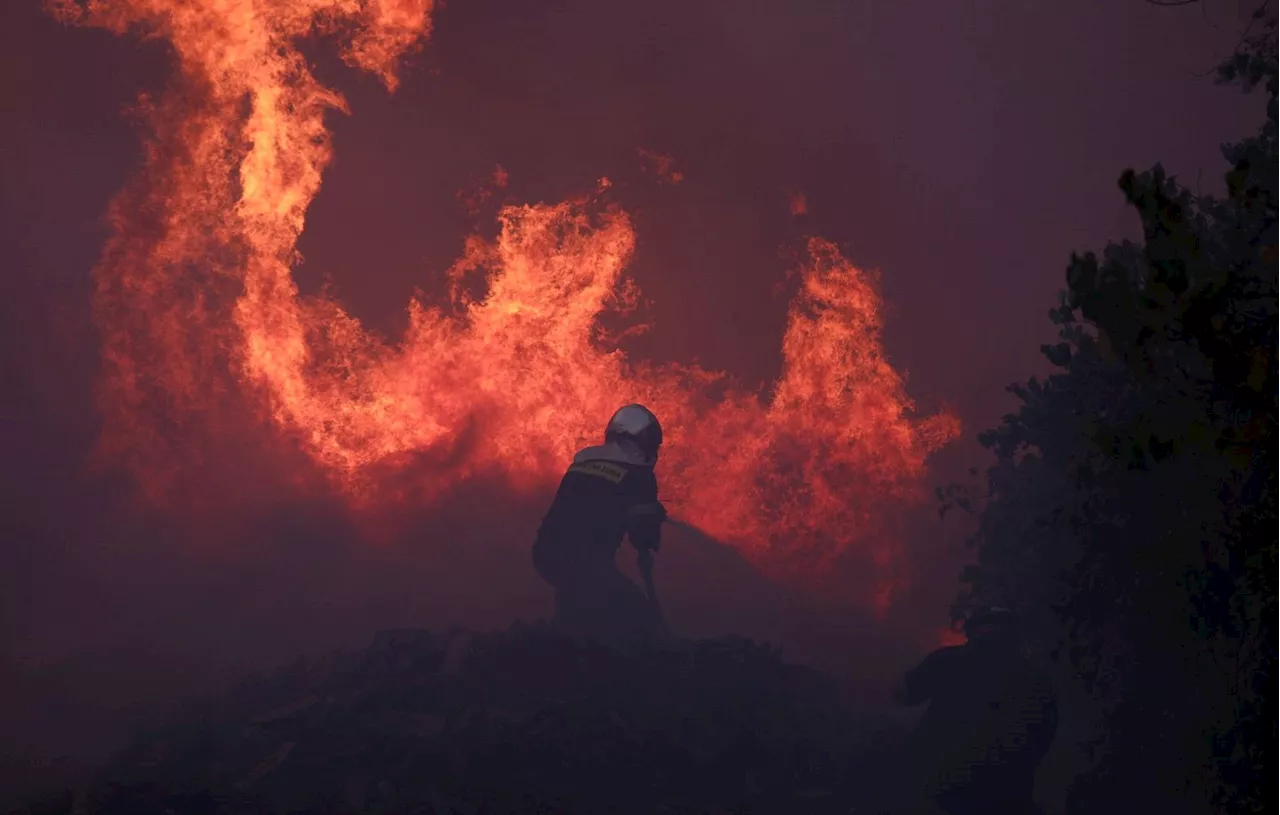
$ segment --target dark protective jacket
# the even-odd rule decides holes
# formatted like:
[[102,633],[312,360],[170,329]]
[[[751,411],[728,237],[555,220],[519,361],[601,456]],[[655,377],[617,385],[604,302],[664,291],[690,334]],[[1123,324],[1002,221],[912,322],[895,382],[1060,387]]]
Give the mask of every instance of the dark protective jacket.
[[1047,676],[1022,655],[1013,641],[976,642],[936,650],[904,677],[907,704],[931,703],[912,735],[909,752],[920,790],[936,800],[946,812],[1026,812],[1030,807],[1036,769],[1053,741],[1057,726],[1057,697]]
[[658,486],[652,463],[635,447],[625,442],[614,442],[581,450],[564,476],[554,499],[538,531],[533,550],[534,566],[545,581],[558,588],[575,581],[589,580],[603,572],[616,571],[615,554],[626,536],[637,549],[658,550],[665,511],[658,497]]

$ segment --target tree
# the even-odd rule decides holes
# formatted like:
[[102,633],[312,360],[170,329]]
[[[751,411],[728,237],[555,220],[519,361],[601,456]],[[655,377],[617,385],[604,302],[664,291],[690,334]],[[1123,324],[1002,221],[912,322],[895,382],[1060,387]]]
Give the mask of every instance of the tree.
[[1261,812],[1275,800],[1276,732],[1276,596],[1277,84],[1275,20],[1258,13],[1260,28],[1218,72],[1218,80],[1250,90],[1265,88],[1268,115],[1258,134],[1222,150],[1229,164],[1226,197],[1194,194],[1158,165],[1145,173],[1124,172],[1118,185],[1142,221],[1144,241],[1110,244],[1103,253],[1072,256],[1059,306],[1050,313],[1061,340],[1042,349],[1056,372],[1010,388],[1020,401],[1019,409],[979,438],[997,459],[988,471],[974,544],[977,562],[965,571],[959,608],[974,602],[1007,602],[1023,609],[1037,641],[1065,655],[1105,707],[1105,733],[1094,743],[1095,767],[1073,786],[1069,807],[1082,812]]

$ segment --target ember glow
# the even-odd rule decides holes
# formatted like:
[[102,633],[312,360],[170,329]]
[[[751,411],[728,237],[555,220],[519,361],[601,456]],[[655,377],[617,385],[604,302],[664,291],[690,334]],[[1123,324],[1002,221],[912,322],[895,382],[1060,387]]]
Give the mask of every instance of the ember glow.
[[147,121],[145,166],[111,207],[114,234],[96,271],[95,312],[103,343],[103,448],[129,465],[149,494],[162,499],[175,473],[200,466],[186,437],[230,432],[221,406],[235,400],[249,404],[273,437],[301,447],[313,469],[363,513],[393,502],[428,507],[452,486],[473,477],[500,477],[514,490],[543,490],[557,479],[575,448],[597,441],[607,415],[628,400],[654,407],[669,432],[660,471],[665,497],[680,516],[760,562],[790,572],[816,574],[834,557],[852,552],[889,571],[896,555],[882,523],[889,508],[917,497],[928,454],[958,435],[958,422],[948,414],[920,418],[880,346],[881,305],[872,276],[854,267],[827,241],[811,239],[782,344],[784,371],[768,393],[740,386],[721,372],[630,360],[602,332],[600,316],[629,309],[639,293],[624,275],[636,239],[628,214],[607,201],[607,182],[579,200],[505,208],[496,240],[473,239],[450,272],[451,296],[445,306],[412,299],[407,332],[395,343],[369,332],[329,295],[301,296],[293,278],[298,239],[332,153],[324,116],[345,109],[344,98],[314,79],[297,43],[314,34],[335,35],[344,45],[344,60],[396,89],[398,60],[427,40],[433,0],[63,0],[52,8],[66,22],[163,39],[172,47],[177,72],[167,91],[139,106]]

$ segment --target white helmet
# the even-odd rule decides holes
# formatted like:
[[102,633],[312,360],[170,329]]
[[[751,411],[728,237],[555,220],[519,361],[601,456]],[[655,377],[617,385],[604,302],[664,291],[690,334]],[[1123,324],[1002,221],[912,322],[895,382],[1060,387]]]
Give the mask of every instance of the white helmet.
[[657,417],[647,408],[638,404],[630,404],[619,409],[608,422],[605,434],[605,442],[628,441],[637,446],[649,461],[656,462],[659,449],[663,441],[663,432]]

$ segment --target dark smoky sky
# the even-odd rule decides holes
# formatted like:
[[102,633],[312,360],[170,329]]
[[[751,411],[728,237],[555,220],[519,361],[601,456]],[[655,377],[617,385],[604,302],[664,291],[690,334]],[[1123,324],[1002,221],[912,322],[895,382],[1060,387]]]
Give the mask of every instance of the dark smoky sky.
[[[329,276],[349,309],[370,324],[394,332],[413,287],[434,291],[473,224],[455,197],[502,165],[510,173],[510,201],[559,200],[609,175],[640,233],[633,273],[652,302],[643,315],[655,328],[627,346],[638,357],[700,361],[758,383],[776,376],[787,298],[784,250],[809,233],[836,240],[853,262],[882,270],[888,351],[923,407],[950,404],[966,424],[967,440],[942,457],[939,478],[980,457],[971,437],[1012,406],[1003,386],[1043,369],[1037,346],[1053,336],[1047,319],[1069,255],[1136,232],[1115,184],[1121,169],[1158,162],[1209,190],[1220,184],[1219,145],[1249,131],[1261,117],[1260,103],[1214,85],[1206,74],[1236,44],[1249,8],[1232,0],[1166,10],[1138,0],[1036,1],[810,0],[806,3],[453,0],[437,13],[433,40],[410,63],[395,96],[340,64],[326,43],[310,44],[318,75],[348,95],[352,116],[332,115],[336,158],[310,214],[299,278],[307,289]],[[334,621],[354,631],[396,618],[397,601],[416,609],[412,581],[384,582],[377,565],[356,564],[322,507],[252,523],[235,546],[272,565],[256,571],[235,558],[215,567],[177,557],[202,532],[128,504],[126,482],[85,469],[95,421],[89,400],[96,353],[88,316],[90,269],[106,235],[101,214],[139,161],[138,137],[123,112],[141,90],[160,90],[170,69],[163,46],[55,24],[32,0],[8,0],[0,13],[1,163],[0,393],[1,646],[12,661],[148,648],[177,626],[193,651],[241,647],[254,630],[294,612],[299,632]],[[683,183],[664,186],[642,169],[640,147],[673,157]],[[354,593],[355,574],[380,587],[354,612],[334,598]],[[809,214],[793,219],[787,199],[794,190],[805,194]],[[475,537],[460,520],[437,549]],[[462,589],[438,595],[433,608],[465,597]],[[944,584],[929,614],[945,607]]]

